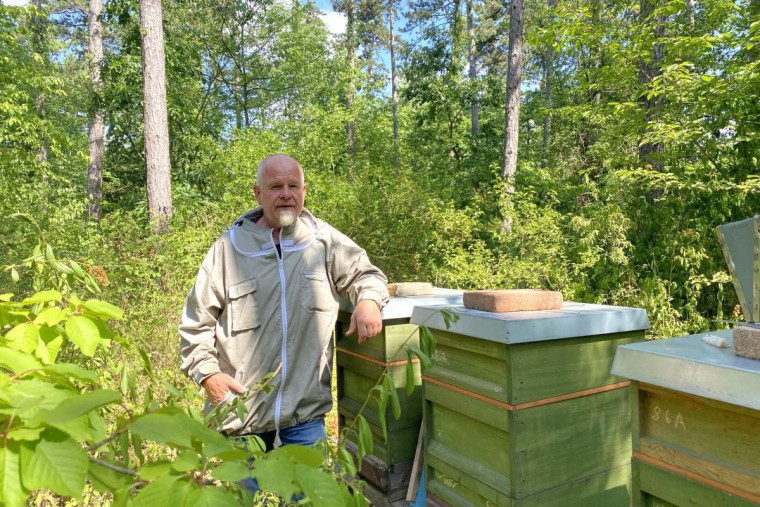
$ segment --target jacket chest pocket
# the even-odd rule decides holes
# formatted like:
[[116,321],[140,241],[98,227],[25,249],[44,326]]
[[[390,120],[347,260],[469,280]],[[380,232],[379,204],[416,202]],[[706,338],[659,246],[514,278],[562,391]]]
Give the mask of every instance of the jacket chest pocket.
[[317,273],[301,273],[301,280],[300,301],[303,308],[308,311],[331,311],[335,303],[335,298],[333,295],[332,290],[325,275]]
[[260,323],[256,299],[257,293],[257,284],[256,279],[249,279],[227,287],[230,308],[231,326],[232,331],[242,331],[258,327]]

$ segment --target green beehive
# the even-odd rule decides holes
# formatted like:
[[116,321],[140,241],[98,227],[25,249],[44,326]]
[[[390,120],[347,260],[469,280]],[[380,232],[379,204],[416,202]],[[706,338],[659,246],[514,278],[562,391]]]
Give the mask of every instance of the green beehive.
[[[637,507],[660,505],[667,507],[760,506],[760,361],[735,356],[732,349],[732,331],[714,332],[635,344],[619,347],[613,366],[613,373],[632,379],[633,431],[633,505]],[[705,335],[724,339],[728,347],[719,348],[704,342]]]
[[[373,432],[373,453],[362,462],[361,472],[365,479],[383,492],[389,500],[394,500],[405,496],[410,477],[422,419],[422,396],[420,387],[416,388],[411,396],[406,395],[406,369],[407,355],[403,345],[409,344],[419,347],[419,327],[409,323],[413,308],[417,304],[462,303],[462,292],[444,289],[433,289],[433,294],[428,296],[393,297],[383,311],[383,328],[382,333],[359,346],[355,336],[346,337],[345,332],[349,327],[352,308],[347,301],[342,301],[336,329],[337,342],[336,346],[339,425],[341,429],[351,426],[373,387],[386,369],[394,382],[401,406],[401,417],[396,420],[389,405],[384,415],[379,413],[377,403],[371,401],[362,412]],[[414,373],[416,386],[421,386],[420,364],[415,360]],[[356,432],[349,432],[349,448],[358,441]],[[385,421],[387,432],[387,440],[383,438],[380,421],[381,416]]]
[[[760,361],[735,355],[733,331],[720,331],[620,347],[614,362],[613,373],[632,379],[633,433],[633,490],[635,506],[696,507],[760,505]],[[760,319],[760,218],[753,218],[720,226],[717,231],[746,321],[756,324]]]
[[460,318],[447,329],[442,315],[436,313],[444,307],[416,307],[411,323],[426,322],[439,344],[432,356],[433,366],[423,372],[425,435],[425,478],[428,500],[433,504],[461,507],[482,505],[551,507],[628,506],[630,501],[630,408],[628,382],[609,373],[617,345],[641,341],[649,324],[644,310],[567,302],[557,311],[489,313],[457,306],[447,308]]

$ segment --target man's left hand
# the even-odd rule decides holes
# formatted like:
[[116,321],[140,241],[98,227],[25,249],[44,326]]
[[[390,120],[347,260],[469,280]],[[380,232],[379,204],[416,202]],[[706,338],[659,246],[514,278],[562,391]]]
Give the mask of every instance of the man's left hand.
[[361,344],[370,338],[380,333],[382,329],[382,319],[379,305],[373,300],[365,299],[358,302],[351,317],[350,325],[346,335],[351,335],[358,330],[358,343]]

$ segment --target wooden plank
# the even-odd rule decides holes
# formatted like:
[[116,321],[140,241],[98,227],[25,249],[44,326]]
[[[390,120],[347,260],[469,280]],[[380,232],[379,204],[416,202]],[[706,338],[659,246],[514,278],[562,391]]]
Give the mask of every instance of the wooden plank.
[[662,466],[698,482],[702,482],[718,489],[724,490],[730,493],[750,499],[760,504],[760,478],[742,473],[741,472],[678,450],[648,438],[642,438],[641,443],[641,452],[634,455],[640,459],[651,462],[661,462]]
[[424,373],[429,376],[500,401],[508,402],[511,380],[508,372],[510,367],[508,363],[508,347],[502,344],[438,330],[432,331],[439,344],[431,357],[433,368],[426,369]]
[[508,411],[494,405],[432,383],[426,383],[424,387],[424,392],[427,400],[436,404],[469,416],[471,417],[475,415],[479,421],[495,428],[500,431],[509,432],[509,425],[510,417]]
[[[381,492],[383,500],[389,502],[393,502],[403,499],[407,491],[411,475],[412,461],[403,462],[398,464],[390,465],[380,460],[375,456],[370,455],[364,457],[360,466],[360,475]],[[358,457],[357,448],[355,443],[348,441],[346,444],[346,449],[356,460]]]
[[641,492],[641,503],[633,505],[637,507],[667,505],[673,505],[679,507],[746,507],[757,506],[758,504],[689,479],[683,476],[641,461],[634,458],[632,464],[636,471],[635,475],[639,477],[639,485]]
[[519,404],[620,382],[625,379],[612,375],[610,371],[618,345],[636,342],[644,339],[644,331],[630,332],[527,343],[512,345],[512,358],[510,374],[512,378],[513,391],[508,403]]
[[730,469],[749,477],[753,477],[755,482],[760,480],[760,412],[720,402],[665,389],[653,389],[647,385],[640,385],[640,438],[672,448],[701,460],[714,463],[718,468]]
[[417,447],[415,451],[415,456],[413,461],[411,474],[408,488],[406,498],[407,501],[411,502],[415,501],[419,487],[420,475],[422,469],[423,457],[423,452],[424,426],[421,426],[419,433]]
[[630,465],[617,468],[530,496],[514,501],[515,507],[629,507],[631,503],[631,483],[630,478],[631,474]]
[[518,499],[555,487],[598,474],[610,469],[628,465],[631,457],[630,410],[630,392],[625,388],[529,409],[512,412],[512,443],[514,450],[513,477],[513,492],[511,496]]
[[465,467],[478,475],[491,486],[509,494],[508,479],[513,465],[509,459],[509,452],[512,445],[510,434],[483,423],[474,418],[449,409],[440,405],[432,404],[425,416],[431,423],[426,429],[426,460],[434,453],[440,458],[457,467]]

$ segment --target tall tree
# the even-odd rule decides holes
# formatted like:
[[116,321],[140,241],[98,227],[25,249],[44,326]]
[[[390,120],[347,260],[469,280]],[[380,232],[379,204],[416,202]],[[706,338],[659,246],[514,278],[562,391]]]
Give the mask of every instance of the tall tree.
[[151,233],[160,234],[166,231],[172,215],[171,174],[166,89],[165,59],[161,4],[160,0],[139,0],[142,55],[144,110],[144,127],[145,161],[148,214],[151,224]]
[[[473,0],[466,0],[466,12],[467,34],[468,46],[467,50],[468,66],[468,77],[472,88],[477,79],[476,39],[473,6]],[[473,92],[472,96],[471,113],[471,132],[473,138],[477,138],[480,131],[480,108],[479,99],[477,93]]]
[[[523,0],[512,0],[510,11],[509,36],[509,55],[506,85],[505,123],[501,175],[506,185],[507,194],[514,194],[514,180],[517,168],[520,112],[520,87],[522,78],[524,55],[524,31],[523,24],[524,4]],[[505,230],[511,230],[511,217],[508,216],[504,218],[503,226]]]
[[656,77],[662,74],[661,63],[663,59],[663,40],[665,32],[663,15],[659,11],[659,0],[640,0],[640,7],[639,20],[644,30],[652,30],[652,34],[648,37],[644,35],[643,40],[648,42],[643,50],[644,54],[640,56],[638,66],[638,82],[640,86],[639,102],[644,111],[643,135],[639,147],[639,159],[644,166],[648,166],[657,171],[662,172],[664,165],[663,157],[664,147],[662,141],[653,141],[647,136],[648,126],[657,120],[661,100],[650,88]]
[[398,168],[399,164],[399,144],[398,140],[399,136],[398,127],[398,100],[396,59],[395,54],[396,50],[394,26],[395,12],[394,0],[389,0],[388,4],[389,26],[389,46],[391,69],[391,96],[392,104],[393,126],[394,167]]
[[99,221],[101,214],[102,185],[103,175],[104,136],[105,113],[102,100],[103,84],[101,74],[101,67],[103,60],[103,26],[102,19],[103,5],[102,0],[90,0],[88,16],[89,42],[89,74],[93,100],[88,132],[88,138],[90,162],[88,167],[87,190],[89,205],[89,214],[92,219]]
[[[49,67],[50,55],[48,28],[48,19],[43,10],[43,0],[32,0],[32,5],[34,9],[34,13],[32,17],[32,47],[35,53],[39,55],[45,67]],[[45,94],[42,90],[38,90],[35,99],[35,110],[39,117],[44,121],[47,117],[47,99]],[[49,140],[46,134],[42,134],[37,156],[39,163],[48,163]],[[46,177],[43,169],[43,181]]]

